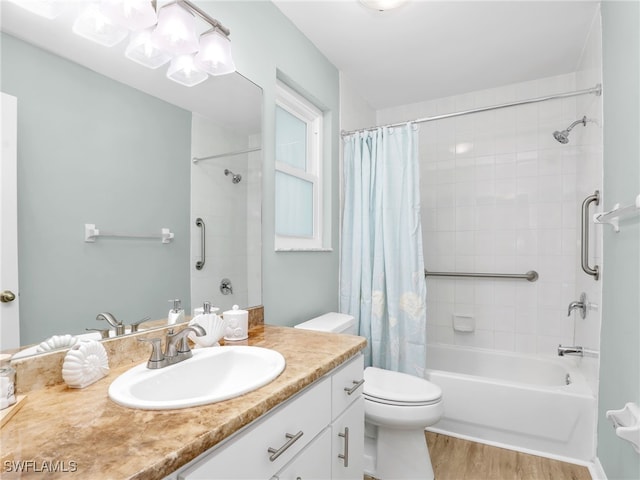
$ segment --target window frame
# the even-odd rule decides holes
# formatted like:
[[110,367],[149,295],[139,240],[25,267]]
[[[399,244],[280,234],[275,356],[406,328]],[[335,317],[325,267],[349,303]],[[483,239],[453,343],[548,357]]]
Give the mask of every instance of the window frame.
[[[313,234],[309,237],[278,234],[276,225],[274,223],[275,245],[275,251],[308,250],[321,250],[323,245],[323,182],[322,175],[323,112],[303,96],[280,81],[276,82],[276,108],[281,108],[306,124],[306,166],[305,170],[300,169],[283,162],[278,161],[276,147],[275,170],[274,175],[279,172],[301,179],[312,184]],[[274,215],[277,217],[277,210]],[[275,195],[279,195],[276,190]]]

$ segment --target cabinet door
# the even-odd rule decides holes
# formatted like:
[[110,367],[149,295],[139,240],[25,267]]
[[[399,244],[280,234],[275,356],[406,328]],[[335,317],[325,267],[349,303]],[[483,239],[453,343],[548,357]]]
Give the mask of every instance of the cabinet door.
[[326,461],[331,451],[331,429],[328,428],[310,444],[293,460],[284,468],[273,477],[272,480],[327,480],[331,478],[331,465]]
[[331,478],[334,480],[339,479],[362,480],[363,476],[364,444],[364,399],[360,395],[341,416],[339,416],[332,424],[332,443]]

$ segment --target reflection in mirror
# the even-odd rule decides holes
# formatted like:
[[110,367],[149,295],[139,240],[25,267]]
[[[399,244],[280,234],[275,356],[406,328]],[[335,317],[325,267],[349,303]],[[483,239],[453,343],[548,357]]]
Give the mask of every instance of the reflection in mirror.
[[[109,312],[130,332],[130,326],[149,316],[156,324],[166,320],[173,299],[180,298],[187,317],[206,300],[224,311],[236,304],[244,307],[261,304],[261,89],[237,73],[212,78],[191,89],[167,80],[163,71],[147,69],[123,58],[124,45],[110,50],[74,36],[64,15],[52,21],[36,17],[4,1],[2,7],[1,91],[18,98],[17,128],[19,303],[20,345],[37,345],[55,335],[86,334],[86,329],[115,329],[96,319],[98,313]],[[102,234],[86,240],[85,224],[92,224]],[[207,227],[204,241],[195,218],[201,218]],[[163,228],[174,235],[164,243],[160,237]],[[206,266],[197,271],[195,263],[204,260]],[[230,170],[241,180],[236,182],[225,171]],[[99,339],[101,332],[90,332]]]

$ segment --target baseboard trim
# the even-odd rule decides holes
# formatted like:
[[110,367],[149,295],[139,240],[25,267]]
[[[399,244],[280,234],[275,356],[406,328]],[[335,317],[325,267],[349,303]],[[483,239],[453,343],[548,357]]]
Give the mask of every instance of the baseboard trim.
[[589,467],[589,472],[593,480],[608,480],[605,472],[598,458],[596,457],[593,463]]

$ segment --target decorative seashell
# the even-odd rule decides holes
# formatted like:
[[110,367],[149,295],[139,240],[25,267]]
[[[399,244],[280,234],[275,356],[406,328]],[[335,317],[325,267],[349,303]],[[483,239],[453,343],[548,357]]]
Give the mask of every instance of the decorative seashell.
[[108,374],[109,370],[107,354],[103,346],[100,342],[93,340],[83,341],[73,347],[66,355],[63,363],[62,374],[64,380],[70,388],[83,388],[95,382]]
[[226,327],[226,321],[215,313],[198,315],[189,322],[189,325],[199,324],[205,331],[206,335],[198,337],[194,332],[190,332],[188,336],[198,347],[210,347],[218,344],[219,339],[223,337]]
[[78,341],[77,337],[69,334],[63,335],[54,335],[39,344],[36,348],[36,353],[41,353],[64,348],[68,348],[74,346]]

